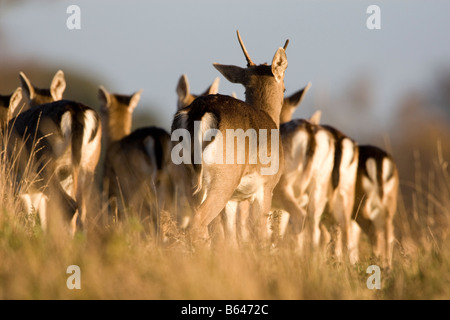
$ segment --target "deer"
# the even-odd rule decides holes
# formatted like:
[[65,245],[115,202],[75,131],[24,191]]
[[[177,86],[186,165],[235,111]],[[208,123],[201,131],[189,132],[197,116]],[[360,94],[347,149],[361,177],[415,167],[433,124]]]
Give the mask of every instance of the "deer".
[[[177,84],[176,90],[177,96],[177,112],[182,109],[189,106],[195,99],[201,96],[213,95],[218,93],[220,79],[218,76],[212,83],[203,93],[199,94],[192,94],[190,90],[190,86],[188,78],[186,74],[181,75]],[[178,199],[185,199],[185,201],[180,201],[181,207],[176,209],[180,212],[176,214],[178,225],[181,229],[181,230],[185,230],[188,226],[192,216],[191,208],[187,208],[185,205],[189,203],[188,199],[189,195],[184,192],[185,190],[184,188],[175,186],[178,197]],[[178,166],[171,165],[171,171],[173,175],[183,176],[184,172],[179,170],[178,171]]]
[[[248,241],[249,233],[247,224],[249,207],[248,202],[240,202],[237,208],[229,205],[226,209],[223,216],[225,233],[227,237],[227,241],[236,247],[239,240],[244,243]],[[289,220],[289,213],[283,209],[290,207],[281,199],[277,198],[277,189],[283,189],[287,190],[293,188],[293,184],[285,185],[286,181],[282,181],[280,177],[280,181],[275,188],[272,204],[273,210],[269,213],[268,232],[275,246],[278,237],[282,238],[286,229],[287,224]],[[296,107],[301,103],[312,84],[310,82],[307,86],[288,97],[284,98],[280,116],[280,133],[284,148],[287,145],[284,140],[289,139],[284,132],[289,132],[283,129],[286,125],[285,123],[291,120]],[[296,210],[289,210],[295,215],[302,217],[306,216],[298,203],[301,201],[296,198],[291,200],[291,205],[295,206]],[[318,123],[321,114],[318,110],[310,119],[310,123]],[[285,164],[293,161],[290,157],[289,150],[284,149],[284,158]],[[282,204],[278,209],[275,204],[278,200]],[[285,167],[281,178],[285,175],[287,168]],[[298,197],[298,192],[295,193]]]
[[139,102],[142,89],[131,95],[115,94],[109,93],[102,85],[98,92],[103,127],[106,153],[104,165],[103,186],[112,207],[112,211],[116,219],[123,220],[126,215],[136,215],[144,225],[144,229],[155,234],[157,230],[159,208],[163,206],[164,195],[170,194],[167,189],[170,182],[165,172],[170,159],[167,156],[167,151],[170,147],[170,136],[164,129],[153,127],[140,128],[132,132],[132,115]]
[[[303,227],[291,218],[290,222],[294,229],[297,237],[298,250],[302,252],[305,241],[305,234],[309,235],[310,243],[314,249],[318,248],[321,241],[328,233],[321,221],[328,207],[335,221],[336,237],[335,255],[340,259],[343,254],[343,248],[347,248],[351,260],[355,260],[354,224],[351,217],[354,202],[358,149],[356,142],[333,127],[325,125],[320,125],[320,112],[315,113],[309,121],[302,119],[292,119],[293,114],[310,85],[292,95],[290,99],[286,99],[282,111],[280,121],[282,121],[281,132],[285,157],[285,168],[279,183],[274,191],[274,209],[281,209],[295,217],[301,215],[307,218],[306,233],[302,231]],[[322,242],[329,243],[329,238]]]
[[[394,240],[394,227],[393,220],[396,212],[399,183],[398,169],[391,155],[378,147],[370,145],[359,145],[359,155],[355,194],[355,199],[352,217],[369,237],[371,241],[374,255],[380,258],[383,266],[389,268],[392,264],[392,255]],[[356,229],[353,236],[356,246],[355,259],[359,258],[357,250],[360,236],[360,229]]]
[[[229,82],[242,84],[247,89],[245,102],[226,95],[210,95],[197,98],[187,107],[180,110],[175,114],[172,124],[172,140],[174,144],[172,151],[172,161],[186,173],[185,187],[188,193],[192,195],[191,204],[195,213],[189,229],[194,246],[201,243],[207,244],[209,239],[208,226],[224,209],[229,203],[249,200],[257,237],[263,242],[267,239],[266,222],[271,206],[273,190],[279,179],[283,162],[283,153],[279,133],[279,120],[284,94],[284,75],[288,64],[285,50],[288,42],[277,50],[270,65],[265,64],[257,65],[252,61],[237,30],[238,40],[247,62],[247,69],[237,66],[214,63],[213,65]],[[248,144],[241,140],[234,144],[237,138],[236,132],[240,132],[257,141],[253,146],[250,140]],[[180,162],[180,154],[184,154]],[[247,146],[244,151],[241,146]]]
[[[304,247],[307,234],[314,248],[319,247],[320,235],[320,220],[328,202],[329,184],[332,173],[334,161],[335,143],[333,135],[327,130],[319,125],[321,113],[317,111],[309,120],[303,119],[292,119],[293,114],[312,84],[309,83],[306,87],[285,99],[280,119],[282,122],[280,130],[285,160],[285,166],[279,182],[275,188],[273,199],[273,210],[279,209],[290,214],[289,220],[296,238],[298,253],[302,252]],[[285,230],[281,230],[281,237]]]
[[17,181],[31,181],[19,191],[20,197],[30,211],[34,210],[38,211],[42,228],[46,231],[50,215],[52,220],[58,220],[56,216],[59,212],[62,219],[68,222],[67,226],[71,235],[79,230],[86,231],[87,209],[87,197],[92,189],[94,172],[100,156],[101,138],[101,128],[100,119],[96,111],[81,103],[67,100],[51,101],[61,98],[65,87],[65,83],[62,71],[56,74],[49,90],[34,88],[26,77],[21,71],[22,91],[31,107],[9,121],[8,126],[8,139],[6,147],[7,154],[10,164],[14,166]]
[[338,260],[342,260],[345,251],[351,263],[356,263],[356,245],[353,234],[354,230],[357,226],[352,217],[355,195],[355,191],[358,163],[358,158],[359,150],[358,145],[354,140],[337,129],[329,125],[320,125],[326,130],[331,133],[334,138],[335,147],[334,156],[334,160],[328,197],[328,209],[334,221],[333,228],[334,228],[335,244],[334,252]]
[[[132,115],[140,99],[141,90],[131,95],[110,94],[102,85],[99,92],[106,150],[106,154],[104,170],[104,187],[109,195],[110,201],[117,216],[123,216],[127,209],[134,208],[139,210],[144,223],[149,226],[148,230],[156,231],[156,227],[158,223],[158,212],[163,211],[171,213],[177,209],[174,204],[175,184],[176,177],[171,166],[170,155],[171,145],[170,136],[164,129],[152,126],[137,129],[131,132],[132,122]],[[190,93],[187,75],[181,75],[176,89],[178,96],[177,108],[181,109],[194,100],[197,96]],[[202,95],[217,93],[219,81],[218,77],[213,83]],[[187,226],[188,220],[179,217],[178,211],[174,218],[184,221],[178,223],[183,227]]]
[[[375,255],[380,256],[384,265],[390,265],[392,258],[392,248],[394,239],[393,232],[393,219],[396,209],[398,189],[398,171],[392,157],[383,150],[377,147],[369,145],[357,145],[358,154],[356,178],[354,178],[353,166],[349,171],[351,179],[346,182],[347,188],[342,188],[342,197],[350,198],[354,197],[353,201],[347,201],[345,209],[346,219],[348,219],[350,208],[353,204],[351,221],[346,223],[350,228],[347,239],[350,261],[354,263],[359,259],[358,251],[360,232],[360,227],[370,237]],[[282,111],[282,116],[285,115],[284,122],[289,120],[301,100],[300,94],[304,94],[307,87],[293,94],[290,99],[285,98],[285,102]],[[333,168],[334,180],[339,171],[340,160],[336,160],[342,152],[341,147],[337,151]],[[329,243],[330,239],[325,224],[320,223],[320,228],[322,232],[324,243]],[[322,127],[332,133],[337,139],[345,137],[342,133],[337,133],[335,129],[329,126]],[[310,120],[314,125],[320,126],[320,114],[316,113]],[[333,189],[332,187],[326,197],[328,198],[332,196]],[[289,154],[285,149],[285,159],[289,158]],[[333,210],[332,203],[329,203],[329,211]],[[304,200],[298,199],[299,203],[305,204]],[[315,242],[319,241],[318,231]],[[284,186],[281,178],[279,186]],[[333,185],[332,178],[329,185]],[[352,180],[355,186],[351,186]],[[275,201],[277,197],[275,193],[274,197]],[[342,250],[341,246],[336,250]],[[282,133],[282,138],[286,139]],[[339,183],[334,182],[337,186]]]

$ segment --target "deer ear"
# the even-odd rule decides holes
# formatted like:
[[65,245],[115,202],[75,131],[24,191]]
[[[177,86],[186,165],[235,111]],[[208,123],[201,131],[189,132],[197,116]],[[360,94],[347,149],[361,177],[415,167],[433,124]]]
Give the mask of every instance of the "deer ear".
[[321,116],[322,112],[319,110],[317,111],[310,117],[309,122],[316,125],[319,125],[320,123]]
[[98,98],[100,102],[100,106],[102,110],[105,110],[109,108],[111,103],[111,100],[109,92],[102,86],[100,86],[99,89],[98,94]]
[[188,81],[187,75],[183,74],[180,78],[178,82],[176,90],[179,100],[184,101],[186,97],[190,94],[189,82]]
[[9,108],[9,114],[8,121],[14,117],[16,110],[18,110],[19,104],[21,103],[22,99],[22,88],[20,87],[18,87],[12,95],[10,99]]
[[311,87],[311,83],[307,83],[309,84],[303,88],[290,96],[285,98],[285,99],[289,105],[294,106],[298,106],[303,100],[306,94],[310,88]]
[[288,65],[286,54],[284,49],[280,47],[274,55],[271,67],[272,69],[272,73],[274,76],[277,82],[279,82],[283,80],[285,71]]
[[29,79],[27,77],[23,72],[20,72],[19,74],[21,85],[23,92],[23,93],[28,101],[31,101],[35,96],[35,91],[34,87],[31,83]]
[[55,75],[53,79],[50,87],[50,91],[53,98],[56,101],[62,100],[64,91],[65,91],[66,86],[66,82],[64,76],[63,70],[59,70]]
[[246,81],[246,76],[245,69],[237,66],[229,65],[222,65],[214,62],[213,66],[229,81],[233,83],[239,83],[244,84]]
[[143,89],[141,89],[132,95],[129,104],[129,110],[132,111],[135,109],[138,104],[140,100]]
[[204,93],[201,94],[202,96],[205,95],[217,94],[218,92],[219,85],[220,81],[220,79],[221,78],[217,77]]

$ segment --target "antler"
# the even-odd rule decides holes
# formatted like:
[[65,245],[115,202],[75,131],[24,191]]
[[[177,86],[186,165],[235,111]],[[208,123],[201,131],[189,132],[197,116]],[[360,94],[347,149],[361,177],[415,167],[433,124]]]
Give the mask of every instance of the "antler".
[[251,59],[244,45],[239,32],[237,29],[237,36],[241,47],[245,56],[247,61],[247,65],[248,67],[257,65],[251,60]]
[[289,43],[289,39],[287,39],[285,44],[283,48],[284,48],[285,51]]

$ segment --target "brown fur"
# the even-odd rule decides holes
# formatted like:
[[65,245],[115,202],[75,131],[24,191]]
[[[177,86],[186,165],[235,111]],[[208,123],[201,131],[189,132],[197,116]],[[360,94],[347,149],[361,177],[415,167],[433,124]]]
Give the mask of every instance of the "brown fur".
[[[182,109],[176,114],[172,126],[172,132],[179,128],[188,129],[192,138],[194,121],[203,121],[204,125],[218,129],[224,137],[223,150],[223,156],[226,157],[226,129],[256,130],[263,129],[267,130],[268,142],[271,141],[271,129],[279,130],[279,118],[283,100],[284,86],[284,72],[287,66],[287,61],[284,48],[280,48],[276,53],[271,65],[250,66],[246,68],[213,64],[229,81],[243,84],[246,89],[246,103],[227,96],[215,95],[198,98],[187,108]],[[194,240],[208,238],[208,226],[220,213],[230,200],[240,201],[250,199],[252,206],[253,218],[259,226],[258,233],[262,236],[265,232],[267,216],[271,207],[272,192],[280,176],[281,168],[273,175],[260,175],[262,163],[250,164],[248,149],[246,147],[245,161],[241,164],[217,164],[209,165],[203,162],[197,165],[180,165],[192,179],[188,179],[187,190],[198,194],[193,202],[195,216],[191,229]],[[281,149],[281,141],[278,139],[279,147],[276,156],[281,167],[283,162],[283,153]],[[267,147],[270,151],[270,142]]]
[[160,128],[152,127],[141,128],[131,132],[132,120],[132,114],[138,103],[140,98],[141,91],[129,96],[125,95],[110,94],[101,86],[99,93],[104,131],[106,150],[103,187],[109,198],[112,206],[112,211],[122,220],[126,214],[137,215],[147,230],[154,235],[157,230],[159,215],[162,210],[171,212],[173,200],[173,187],[169,169],[170,161],[170,149],[171,145],[170,136],[166,131]]

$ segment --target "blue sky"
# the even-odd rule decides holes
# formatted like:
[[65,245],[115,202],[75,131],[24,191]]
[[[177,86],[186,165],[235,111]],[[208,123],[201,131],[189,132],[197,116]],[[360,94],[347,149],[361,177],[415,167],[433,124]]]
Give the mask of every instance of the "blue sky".
[[[257,63],[271,62],[274,53],[289,37],[290,43],[287,52],[289,64],[285,80],[288,95],[311,81],[313,85],[305,103],[309,108],[297,110],[296,116],[307,117],[324,91],[328,93],[329,103],[333,105],[333,98],[341,95],[350,82],[365,74],[369,74],[374,88],[374,103],[379,113],[379,119],[387,119],[405,93],[431,84],[435,73],[443,68],[450,68],[450,1],[336,1],[330,0],[288,1],[284,0],[240,1],[146,1],[86,0],[82,1],[21,1],[6,10],[0,7],[0,29],[8,47],[0,49],[0,59],[10,56],[41,61],[56,68],[71,68],[95,75],[111,92],[130,93],[144,88],[140,106],[152,106],[161,120],[160,126],[169,128],[176,105],[175,87],[181,74],[187,74],[191,84],[191,90],[196,93],[203,91],[220,73],[211,66],[213,62],[245,66],[245,61],[234,33],[239,29],[252,59]],[[367,6],[377,4],[381,10],[381,30],[370,30],[366,28]],[[67,30],[67,6],[77,4],[81,10],[81,30]],[[243,86],[229,83],[221,76],[220,92],[226,94],[234,92],[243,99]],[[324,114],[324,121],[333,124],[333,119]]]

